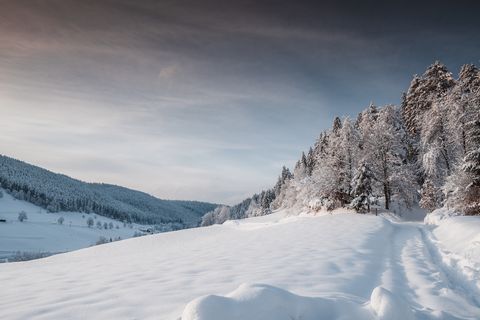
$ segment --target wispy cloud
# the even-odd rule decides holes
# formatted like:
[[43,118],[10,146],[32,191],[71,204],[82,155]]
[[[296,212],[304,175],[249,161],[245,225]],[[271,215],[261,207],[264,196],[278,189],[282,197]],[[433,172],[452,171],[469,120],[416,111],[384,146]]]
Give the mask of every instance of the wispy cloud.
[[[471,14],[449,14],[450,20],[442,23],[429,16],[427,5],[417,4],[415,12],[378,2],[374,11],[356,1],[311,3],[242,1],[237,3],[218,1],[141,1],[8,0],[0,2],[0,145],[3,153],[90,181],[104,181],[140,189],[165,198],[187,198],[231,203],[274,183],[282,164],[293,165],[294,159],[313,142],[320,130],[327,128],[333,115],[354,115],[372,100],[378,103],[397,102],[411,75],[419,72],[434,59],[443,59],[454,68],[464,62],[477,62],[471,54],[479,49],[478,28],[473,19],[468,19],[461,37],[452,37],[452,31],[459,28],[455,22]],[[413,32],[408,19],[416,20],[421,17],[421,30]],[[365,16],[361,19],[354,13],[359,11]]]

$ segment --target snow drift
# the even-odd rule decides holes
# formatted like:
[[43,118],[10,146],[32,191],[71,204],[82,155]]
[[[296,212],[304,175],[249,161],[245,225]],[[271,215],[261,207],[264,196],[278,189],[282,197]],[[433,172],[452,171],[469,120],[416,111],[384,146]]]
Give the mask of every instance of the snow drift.
[[480,217],[476,216],[460,216],[444,208],[433,211],[425,218],[425,222],[432,230],[430,240],[438,249],[439,260],[449,272],[449,276],[459,282],[468,289],[468,294],[480,305]]
[[304,297],[276,287],[262,284],[242,284],[239,288],[225,296],[208,295],[194,300],[187,305],[182,316],[182,320],[221,320],[225,319],[236,320],[290,320],[295,319],[310,320],[353,319],[360,320],[364,319],[407,320],[413,319],[412,311],[408,305],[398,297],[394,296],[391,292],[381,287],[377,287],[373,290],[370,303],[365,303],[357,297],[343,296],[325,298],[319,297]]

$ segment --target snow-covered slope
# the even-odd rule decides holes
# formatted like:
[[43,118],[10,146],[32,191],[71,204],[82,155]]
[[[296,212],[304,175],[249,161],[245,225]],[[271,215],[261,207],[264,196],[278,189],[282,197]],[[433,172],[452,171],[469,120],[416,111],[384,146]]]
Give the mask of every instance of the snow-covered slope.
[[480,305],[480,217],[476,216],[463,216],[455,215],[451,212],[445,209],[438,209],[427,216],[425,220],[432,230],[429,240],[440,248],[438,257],[439,263],[452,271],[449,276],[462,284],[475,299]]
[[[25,201],[18,200],[0,189],[3,195],[0,199],[0,220],[7,220],[0,223],[0,260],[13,257],[20,258],[34,257],[41,254],[49,254],[74,250],[94,245],[103,236],[107,241],[130,238],[137,232],[147,227],[134,224],[124,225],[122,222],[98,215],[75,212],[62,212],[50,213],[39,207]],[[26,212],[27,220],[20,222],[17,217],[21,211]],[[87,221],[91,217],[95,223],[92,227],[87,227]],[[60,217],[64,218],[61,225],[58,221]]]
[[379,216],[352,214],[338,214],[318,216],[285,216],[283,211],[271,215],[239,221],[229,221],[222,225],[184,230],[131,239],[32,261],[0,265],[0,319],[180,319],[186,320],[265,319],[422,319],[478,319],[480,315],[479,305],[462,283],[449,277],[449,268],[437,264],[438,250],[429,239],[431,232],[420,223],[404,222],[396,223]]
[[203,202],[193,201],[163,200],[142,192],[114,185],[95,183],[88,183],[29,164],[0,154],[0,186],[10,192],[15,198],[28,201],[52,212],[66,211],[77,212],[90,212],[118,220],[147,224],[174,225],[174,228],[194,227],[199,224],[202,216],[209,211],[214,209],[217,205]]

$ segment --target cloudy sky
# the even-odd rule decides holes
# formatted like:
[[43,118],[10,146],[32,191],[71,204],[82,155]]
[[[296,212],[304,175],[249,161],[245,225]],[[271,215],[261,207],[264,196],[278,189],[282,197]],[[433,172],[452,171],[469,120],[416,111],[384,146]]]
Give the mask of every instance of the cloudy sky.
[[0,0],[0,153],[87,181],[114,183],[141,190],[162,198],[203,200],[232,204],[273,184],[283,164],[292,166],[302,151],[311,145],[320,131],[327,128],[335,115],[354,116],[372,101],[377,104],[398,103],[413,74],[420,73],[435,60],[442,60],[455,75],[463,63],[480,63],[480,30],[478,1],[349,1],[235,1],[19,0]]

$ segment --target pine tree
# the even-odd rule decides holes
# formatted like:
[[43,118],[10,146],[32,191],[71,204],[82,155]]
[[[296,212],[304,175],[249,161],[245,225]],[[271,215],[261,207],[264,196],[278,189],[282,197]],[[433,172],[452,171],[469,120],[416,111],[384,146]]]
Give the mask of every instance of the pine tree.
[[308,176],[308,163],[307,158],[304,152],[302,152],[302,155],[300,159],[296,164],[294,171],[294,176],[300,179],[304,178]]
[[[475,65],[467,65],[463,66],[459,76],[459,85],[461,92],[460,110],[458,117],[462,131],[462,135],[465,154],[467,153],[470,146],[468,144],[467,130],[468,122],[475,127],[474,122],[477,119],[480,112],[480,71]],[[474,147],[475,143],[471,146]]]
[[325,156],[318,165],[317,179],[324,180],[320,182],[321,189],[320,193],[329,198],[333,203],[333,207],[346,206],[351,200],[351,182],[353,175],[353,171],[356,161],[354,157],[355,150],[358,146],[357,132],[348,118],[342,123],[338,117],[334,121],[331,133],[328,136],[328,144],[329,148],[326,149]]
[[314,152],[312,148],[311,146],[306,157],[306,167],[307,175],[310,176],[311,176],[316,164]]
[[414,135],[419,133],[423,123],[423,117],[426,111],[430,109],[432,104],[435,100],[444,96],[455,84],[455,82],[451,74],[444,65],[437,61],[429,67],[421,77],[415,76],[411,83],[410,87],[406,93],[403,105],[403,116],[407,128],[410,133]]
[[454,160],[454,147],[455,145],[451,139],[452,135],[448,131],[446,122],[447,116],[444,106],[441,102],[437,103],[434,103],[430,110],[426,111],[426,116],[429,120],[424,123],[421,136],[421,143],[423,154],[423,167],[426,173],[431,179],[435,179],[439,185],[443,184],[445,177],[451,174]]
[[342,156],[344,163],[340,175],[344,176],[343,177],[344,190],[347,194],[351,194],[352,187],[351,183],[353,178],[355,167],[357,166],[357,162],[359,151],[360,140],[360,136],[358,131],[352,123],[348,117],[342,122],[342,127],[339,134],[339,142],[338,149]]
[[395,173],[401,168],[403,163],[402,154],[402,131],[399,122],[401,121],[398,109],[391,105],[382,108],[379,113],[377,119],[364,137],[364,146],[363,150],[364,158],[370,163],[375,176],[379,191],[383,196],[386,210],[389,209],[397,182],[395,178],[398,177]]
[[466,187],[466,192],[464,202],[464,212],[468,215],[480,215],[480,119],[480,115],[477,115],[477,118],[468,123],[467,142],[470,147],[464,159],[464,163],[462,167],[463,170],[469,179],[469,183]]
[[374,177],[373,173],[369,165],[363,162],[353,179],[353,188],[352,193],[353,199],[351,203],[350,202],[350,207],[361,213],[370,212],[370,199],[373,192],[372,185]]
[[322,132],[319,136],[315,143],[313,150],[313,159],[315,163],[314,168],[325,158],[327,154],[328,144],[329,138],[327,132]]
[[455,146],[459,149],[458,156],[459,158],[463,158],[467,151],[466,138],[466,123],[469,119],[473,109],[479,109],[476,106],[476,94],[480,87],[480,73],[477,67],[468,63],[467,65],[462,66],[457,84],[449,96],[447,101],[448,107],[448,124],[450,133],[455,139]]
[[284,166],[283,165],[281,174],[279,177],[276,184],[275,183],[274,192],[276,198],[279,194],[280,194],[283,187],[287,181],[293,178],[293,176],[290,171],[289,169]]
[[342,123],[339,117],[335,117],[333,124],[332,129],[333,134],[337,135],[342,126]]

